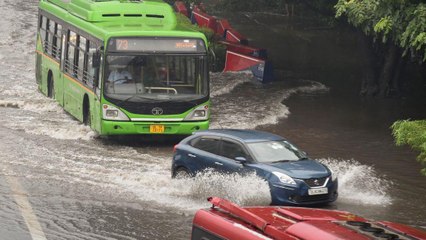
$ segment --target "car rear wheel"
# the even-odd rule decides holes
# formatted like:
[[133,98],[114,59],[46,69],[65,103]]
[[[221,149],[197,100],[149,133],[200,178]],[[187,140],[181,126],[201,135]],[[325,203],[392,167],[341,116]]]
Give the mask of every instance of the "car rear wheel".
[[175,171],[174,178],[179,179],[190,178],[191,176],[191,175],[187,169],[182,167],[179,168]]

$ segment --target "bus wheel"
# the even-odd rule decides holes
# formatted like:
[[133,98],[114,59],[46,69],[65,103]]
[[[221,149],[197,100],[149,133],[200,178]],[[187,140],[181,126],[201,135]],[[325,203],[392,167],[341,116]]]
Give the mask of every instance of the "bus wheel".
[[52,72],[49,71],[48,78],[48,83],[47,88],[48,86],[47,96],[50,98],[54,98],[54,84]]
[[84,97],[83,106],[83,124],[87,126],[90,126],[91,124],[90,106],[89,101],[87,95]]

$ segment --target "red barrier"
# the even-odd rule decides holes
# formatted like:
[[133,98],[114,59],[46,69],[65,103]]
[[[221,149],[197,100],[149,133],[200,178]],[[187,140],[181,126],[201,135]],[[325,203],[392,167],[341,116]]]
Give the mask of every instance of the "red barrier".
[[263,59],[265,59],[267,58],[266,53],[266,49],[258,48],[246,45],[243,45],[238,43],[234,43],[226,41],[220,41],[218,42],[224,45],[225,45],[227,50],[230,51],[247,55]]
[[213,17],[203,12],[202,11],[200,8],[196,7],[194,7],[193,11],[192,9],[192,14],[197,24],[202,27],[207,27],[213,30],[214,31],[216,31],[216,19]]
[[225,37],[225,41],[226,40],[230,42],[238,43],[247,45],[248,44],[248,40],[242,35],[234,29],[232,28],[228,28],[230,29],[226,29]]
[[240,71],[249,69],[253,66],[264,63],[264,60],[258,58],[252,57],[242,54],[237,53],[230,51],[226,51],[226,56],[225,67],[223,71]]
[[242,71],[251,71],[254,77],[258,79],[263,83],[267,83],[273,81],[273,68],[271,63],[267,60],[238,53],[227,50],[226,52],[226,56],[224,72],[229,71],[235,71],[233,72]]
[[176,1],[174,4],[174,5],[176,12],[178,12],[184,15],[189,18],[190,17],[189,14],[188,9],[186,7],[184,2],[180,1]]
[[225,34],[226,30],[231,28],[230,24],[227,19],[218,19],[217,21],[217,25],[216,34],[224,38],[225,38]]
[[218,42],[227,46],[225,66],[224,71],[243,71],[248,70],[252,72],[255,77],[259,79],[264,83],[269,82],[273,80],[273,73],[272,64],[267,59],[266,49],[261,49],[248,46],[248,39],[231,27],[227,19],[218,19],[207,14],[203,5],[202,4],[191,6],[192,10],[190,14],[183,1],[176,1],[174,4],[176,11],[190,17],[192,23],[202,27],[206,27],[214,31],[215,34],[221,37],[224,40]]

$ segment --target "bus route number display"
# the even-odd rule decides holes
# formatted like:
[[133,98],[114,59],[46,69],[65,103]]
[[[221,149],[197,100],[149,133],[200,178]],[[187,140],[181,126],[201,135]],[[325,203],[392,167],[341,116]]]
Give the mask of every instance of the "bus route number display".
[[125,51],[128,50],[129,46],[128,40],[126,39],[119,39],[115,40],[118,42],[116,42],[117,46],[117,50]]
[[203,40],[188,39],[162,38],[115,38],[110,43],[110,51],[123,51],[146,52],[201,52],[205,52],[205,46]]

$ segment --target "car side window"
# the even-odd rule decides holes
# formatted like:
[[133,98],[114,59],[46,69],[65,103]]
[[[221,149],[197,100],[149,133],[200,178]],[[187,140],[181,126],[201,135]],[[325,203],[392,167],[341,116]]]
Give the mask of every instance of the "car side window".
[[218,154],[219,152],[219,139],[202,137],[198,139],[196,140],[198,141],[191,142],[191,145],[196,148],[201,150],[215,154]]
[[224,140],[222,143],[222,156],[232,159],[234,159],[237,157],[243,157],[247,159],[248,159],[247,155],[243,149],[240,145],[233,142],[228,141]]

